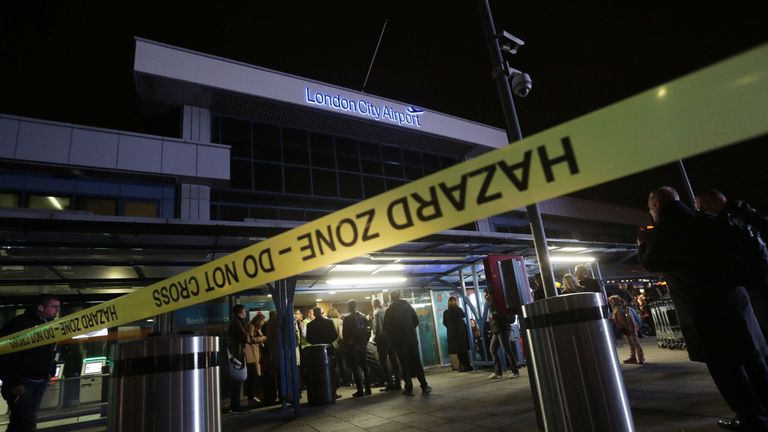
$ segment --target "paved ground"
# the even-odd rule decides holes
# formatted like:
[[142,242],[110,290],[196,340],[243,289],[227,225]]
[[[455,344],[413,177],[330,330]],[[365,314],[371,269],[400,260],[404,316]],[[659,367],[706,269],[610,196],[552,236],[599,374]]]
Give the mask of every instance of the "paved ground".
[[[244,414],[225,414],[222,422],[224,431],[251,431],[340,432],[363,431],[380,432],[437,431],[442,432],[465,431],[537,431],[528,378],[524,368],[520,379],[488,380],[489,371],[485,370],[475,373],[459,373],[440,368],[427,370],[427,378],[434,390],[429,396],[408,398],[394,393],[379,393],[376,388],[373,395],[362,399],[351,399],[352,389],[341,389],[342,398],[333,405],[325,407],[301,407],[302,416],[295,418],[287,416],[279,408],[263,409]],[[722,431],[715,423],[718,418],[732,414],[719,395],[703,364],[690,362],[685,351],[673,351],[656,347],[654,338],[641,339],[645,348],[648,364],[623,366],[624,377],[637,431],[647,432],[666,431]],[[628,350],[622,346],[619,350],[619,358],[627,358]],[[290,407],[287,414],[292,414]]]

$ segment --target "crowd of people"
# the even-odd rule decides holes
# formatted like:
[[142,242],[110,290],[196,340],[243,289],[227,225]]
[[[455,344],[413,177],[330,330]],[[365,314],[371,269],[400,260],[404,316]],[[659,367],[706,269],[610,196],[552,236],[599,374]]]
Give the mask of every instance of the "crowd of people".
[[[705,363],[721,395],[736,415],[717,423],[729,430],[768,431],[768,329],[766,288],[768,284],[768,250],[763,239],[768,235],[768,217],[742,202],[730,202],[718,191],[709,191],[696,196],[696,210],[686,206],[672,187],[662,187],[650,193],[647,204],[655,226],[638,233],[639,261],[646,270],[664,274],[691,360]],[[421,363],[417,333],[419,319],[413,306],[401,298],[399,290],[392,290],[388,305],[374,298],[370,315],[359,312],[357,301],[349,299],[344,317],[334,308],[325,311],[320,307],[295,312],[293,321],[297,366],[303,381],[308,371],[304,351],[309,345],[328,345],[337,399],[339,386],[355,386],[354,398],[368,397],[377,383],[383,391],[399,391],[406,396],[413,396],[415,377],[424,396],[432,391]],[[259,311],[248,321],[244,305],[234,305],[228,331],[227,350],[248,368],[246,381],[232,381],[230,410],[242,413],[255,406],[274,403],[278,395],[278,327],[273,310],[268,319]],[[468,320],[456,297],[450,297],[441,321],[447,330],[449,355],[455,356],[458,372],[473,370],[470,354],[470,339],[479,353],[484,339],[495,365],[490,379],[502,379],[506,363],[510,378],[519,377],[518,360],[510,332],[514,316],[496,305],[489,289],[484,291],[489,321],[481,327],[474,318]],[[54,368],[52,344],[2,356],[2,394],[10,409],[10,426],[13,430],[34,430],[36,412]],[[630,357],[623,361],[627,364],[643,364],[646,360],[639,339],[652,322],[645,291],[624,283],[602,287],[585,266],[576,267],[574,273],[563,275],[560,295],[606,291],[611,321],[630,346]],[[0,337],[50,320],[58,314],[61,302],[57,297],[44,295],[23,314],[4,324]],[[541,274],[535,275],[532,296],[536,301],[544,298]],[[369,355],[370,346],[376,351],[378,379],[372,374]],[[244,393],[249,404],[241,405]],[[483,338],[483,327],[490,333]]]
[[[422,394],[429,394],[432,390],[426,379],[421,361],[416,330],[420,321],[414,309],[407,301],[400,299],[400,291],[394,290],[390,293],[390,303],[386,308],[378,298],[372,302],[373,313],[367,316],[359,311],[357,302],[353,299],[347,302],[348,312],[342,317],[335,308],[330,308],[325,314],[321,307],[308,308],[306,318],[298,308],[294,314],[294,329],[297,353],[296,358],[302,387],[311,371],[306,367],[305,350],[310,345],[324,344],[328,346],[336,398],[341,398],[337,388],[349,385],[356,387],[355,398],[371,395],[374,381],[368,359],[369,344],[372,340],[378,355],[379,382],[382,386],[381,391],[399,391],[406,396],[414,396],[413,378],[417,378]],[[234,305],[228,331],[228,349],[231,354],[242,359],[247,366],[248,376],[245,382],[232,381],[230,408],[232,412],[244,412],[254,407],[276,402],[276,381],[278,371],[271,365],[277,365],[277,325],[271,325],[274,312],[270,312],[270,320],[266,320],[259,311],[249,323],[246,318],[244,305]],[[247,407],[240,403],[244,391],[248,399]]]

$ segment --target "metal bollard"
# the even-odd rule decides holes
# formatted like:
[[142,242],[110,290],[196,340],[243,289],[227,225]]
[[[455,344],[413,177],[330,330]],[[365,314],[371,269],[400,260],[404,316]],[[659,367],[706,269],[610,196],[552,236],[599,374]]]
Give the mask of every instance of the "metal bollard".
[[304,349],[306,363],[307,381],[307,389],[308,401],[310,405],[325,405],[335,403],[336,386],[335,386],[331,360],[332,355],[330,351],[332,349],[331,345],[323,344],[315,344]]
[[536,383],[546,431],[577,431],[633,432],[634,426],[617,356],[614,338],[605,297],[600,293],[578,293],[553,297],[523,306],[526,334],[532,350],[528,358],[534,365]]
[[116,346],[108,430],[113,432],[146,431],[166,432],[171,431],[185,432],[194,431],[217,432],[221,431],[219,366],[219,337],[167,335],[120,343]]

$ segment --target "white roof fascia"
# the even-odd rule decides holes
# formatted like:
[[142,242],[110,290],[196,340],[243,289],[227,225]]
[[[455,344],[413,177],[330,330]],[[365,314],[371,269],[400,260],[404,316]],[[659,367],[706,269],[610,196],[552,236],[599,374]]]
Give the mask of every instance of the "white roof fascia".
[[395,101],[263,68],[142,39],[136,38],[134,69],[137,72],[252,96],[270,99],[310,108],[377,122],[491,148],[499,148],[508,145],[505,130]]

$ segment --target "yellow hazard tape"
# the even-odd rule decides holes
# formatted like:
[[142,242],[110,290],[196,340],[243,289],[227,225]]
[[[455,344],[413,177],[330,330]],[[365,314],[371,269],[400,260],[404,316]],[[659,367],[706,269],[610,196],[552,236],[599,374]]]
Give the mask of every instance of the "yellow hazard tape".
[[433,233],[592,186],[764,134],[768,131],[768,48],[767,44],[728,60],[592,113],[537,134],[511,146],[493,151],[331,214],[229,255],[113,300],[9,336],[0,340],[0,354],[67,339],[77,335],[142,319],[231,294],[425,236]]

